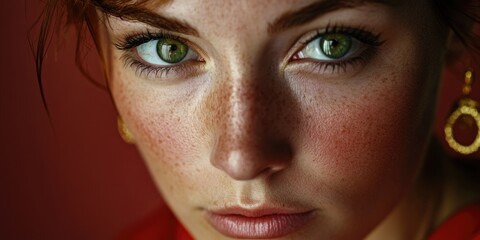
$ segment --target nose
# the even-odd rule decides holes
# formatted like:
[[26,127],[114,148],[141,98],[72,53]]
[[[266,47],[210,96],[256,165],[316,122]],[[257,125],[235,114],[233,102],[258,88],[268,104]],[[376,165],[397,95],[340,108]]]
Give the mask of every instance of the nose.
[[293,156],[291,144],[289,142],[287,120],[289,115],[286,111],[289,106],[285,106],[285,98],[289,95],[282,91],[280,87],[273,82],[250,75],[244,74],[238,78],[225,81],[217,91],[222,97],[218,99],[216,129],[216,137],[210,160],[212,165],[221,170],[236,180],[250,180],[262,176],[266,177],[286,169],[290,164]]

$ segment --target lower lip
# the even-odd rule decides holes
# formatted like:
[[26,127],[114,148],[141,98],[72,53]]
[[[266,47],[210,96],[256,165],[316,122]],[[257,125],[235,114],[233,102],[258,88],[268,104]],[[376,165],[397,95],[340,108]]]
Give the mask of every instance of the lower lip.
[[247,217],[242,215],[232,214],[218,214],[207,212],[206,217],[209,223],[218,231],[224,235],[229,237],[236,238],[276,238],[285,236],[295,232],[302,228],[305,225],[313,218],[313,211],[294,214],[275,214],[258,217]]

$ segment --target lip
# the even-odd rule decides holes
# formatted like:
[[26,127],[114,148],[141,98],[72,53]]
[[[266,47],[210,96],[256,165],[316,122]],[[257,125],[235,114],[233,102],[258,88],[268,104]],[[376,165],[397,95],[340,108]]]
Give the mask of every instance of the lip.
[[276,208],[262,208],[250,210],[238,207],[206,211],[205,217],[210,224],[219,232],[226,236],[234,238],[263,238],[261,239],[276,238],[286,236],[299,230],[307,224],[314,216],[314,210],[296,210]]

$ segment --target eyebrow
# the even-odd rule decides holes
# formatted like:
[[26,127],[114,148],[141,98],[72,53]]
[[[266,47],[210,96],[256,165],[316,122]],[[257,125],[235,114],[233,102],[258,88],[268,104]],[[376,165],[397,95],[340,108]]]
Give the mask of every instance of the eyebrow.
[[99,4],[97,0],[96,7],[105,14],[116,17],[122,20],[131,21],[141,22],[156,28],[163,29],[169,31],[183,34],[188,35],[199,36],[198,31],[193,27],[187,23],[171,17],[165,17],[145,8],[128,5],[120,7],[112,4],[100,3]]
[[[135,21],[144,23],[153,27],[187,35],[199,37],[198,31],[193,27],[187,23],[172,17],[165,17],[154,12],[146,8],[138,7],[132,5],[120,6],[122,7],[100,1],[94,1],[96,7],[100,9],[104,14],[109,15],[128,21]],[[321,15],[325,14],[329,12],[344,8],[350,8],[365,4],[366,3],[379,3],[387,5],[393,5],[392,0],[321,0],[294,11],[285,13],[268,26],[268,32],[271,34],[279,32],[295,26],[303,25],[317,18]]]
[[300,26],[312,21],[322,15],[339,9],[356,7],[368,3],[380,3],[386,5],[393,5],[392,0],[322,0],[313,3],[302,8],[291,12],[287,12],[278,18],[272,23],[269,24],[268,31],[271,34],[279,32],[295,26]]

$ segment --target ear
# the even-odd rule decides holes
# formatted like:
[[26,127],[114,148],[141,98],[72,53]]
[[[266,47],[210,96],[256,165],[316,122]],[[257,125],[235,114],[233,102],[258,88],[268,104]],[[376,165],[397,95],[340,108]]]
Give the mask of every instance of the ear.
[[117,121],[117,125],[119,134],[124,141],[129,144],[135,144],[135,139],[132,133],[127,126],[123,120],[120,116],[118,116]]

